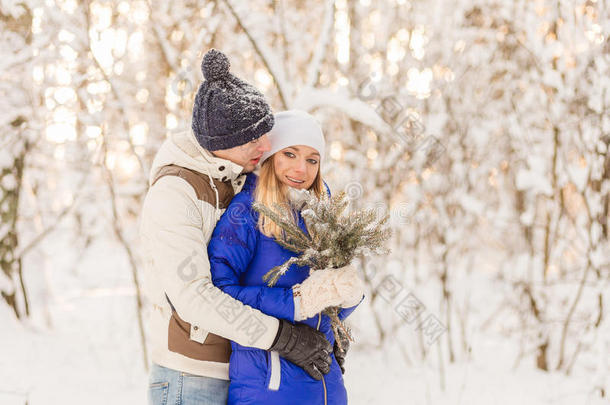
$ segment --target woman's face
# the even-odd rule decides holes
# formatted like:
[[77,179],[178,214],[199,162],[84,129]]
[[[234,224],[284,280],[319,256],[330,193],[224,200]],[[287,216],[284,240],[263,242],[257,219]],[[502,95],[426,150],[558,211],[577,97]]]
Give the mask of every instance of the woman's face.
[[309,189],[312,185],[318,173],[320,162],[320,155],[316,150],[308,146],[302,145],[298,145],[285,148],[275,153],[273,158],[273,162],[275,174],[280,182],[291,187],[299,189]]

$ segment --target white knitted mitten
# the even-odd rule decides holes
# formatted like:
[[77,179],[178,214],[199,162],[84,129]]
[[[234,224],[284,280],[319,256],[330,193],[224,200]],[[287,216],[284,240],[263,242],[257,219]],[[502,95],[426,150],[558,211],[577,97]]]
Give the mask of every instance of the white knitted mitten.
[[311,317],[317,314],[326,308],[332,306],[350,307],[356,305],[361,299],[363,294],[364,288],[362,281],[358,275],[357,270],[351,266],[347,266],[339,269],[328,269],[311,271],[309,277],[300,284],[293,285],[293,293],[295,308],[295,320],[300,321]]
[[334,283],[337,290],[342,298],[342,302],[338,305],[344,308],[348,308],[357,305],[361,300],[364,294],[365,286],[363,281],[359,275],[358,269],[350,265],[340,269],[341,274],[335,278]]

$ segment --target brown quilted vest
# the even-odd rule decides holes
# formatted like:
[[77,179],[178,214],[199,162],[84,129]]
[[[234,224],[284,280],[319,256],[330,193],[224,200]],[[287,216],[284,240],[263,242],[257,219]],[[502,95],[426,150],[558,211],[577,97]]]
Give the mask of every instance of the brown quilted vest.
[[[169,303],[172,309],[172,314],[168,328],[168,350],[196,360],[228,363],[231,352],[231,341],[209,332],[204,342],[200,343],[190,339],[191,324],[181,319],[168,298]],[[151,186],[164,176],[177,176],[188,182],[194,190],[198,199],[207,202],[216,208],[216,194],[210,184],[210,177],[189,169],[174,165],[169,165],[161,168]],[[223,182],[217,179],[212,179],[217,189],[220,209],[226,209],[235,194],[230,181]]]

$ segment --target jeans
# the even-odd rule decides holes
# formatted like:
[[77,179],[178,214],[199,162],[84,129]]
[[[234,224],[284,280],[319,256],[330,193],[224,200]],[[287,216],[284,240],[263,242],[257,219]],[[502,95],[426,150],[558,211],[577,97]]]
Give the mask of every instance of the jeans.
[[150,372],[149,381],[148,399],[150,405],[226,405],[228,397],[229,380],[225,380],[202,376],[198,376],[153,364]]

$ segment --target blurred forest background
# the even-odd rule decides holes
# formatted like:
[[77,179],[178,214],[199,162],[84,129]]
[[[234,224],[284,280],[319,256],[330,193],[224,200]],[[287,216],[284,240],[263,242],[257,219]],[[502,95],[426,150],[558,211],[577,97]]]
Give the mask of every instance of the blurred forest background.
[[230,57],[232,72],[261,89],[276,111],[297,107],[313,113],[323,125],[329,152],[321,167],[332,190],[346,190],[355,208],[372,208],[389,215],[393,233],[390,256],[361,258],[368,289],[366,300],[350,321],[356,340],[348,356],[346,382],[351,403],[493,404],[510,403],[607,403],[610,393],[610,2],[606,0],[544,0],[174,1],[1,0],[0,5],[0,320],[0,403],[84,403],[145,403],[147,362],[146,303],[139,286],[142,259],[138,250],[137,224],[152,159],[163,140],[172,132],[189,130],[193,98],[202,78],[200,60],[209,47],[220,49]]

